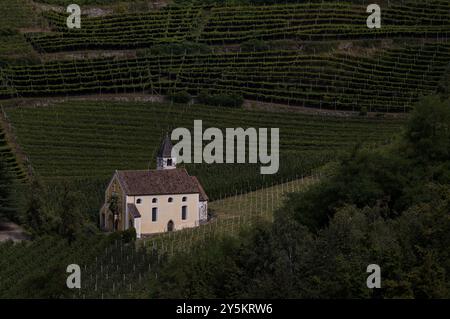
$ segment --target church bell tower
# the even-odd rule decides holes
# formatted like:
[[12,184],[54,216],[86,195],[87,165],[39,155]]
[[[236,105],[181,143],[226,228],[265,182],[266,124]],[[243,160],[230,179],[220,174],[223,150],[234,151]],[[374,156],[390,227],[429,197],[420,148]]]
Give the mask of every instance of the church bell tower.
[[172,157],[172,154],[171,154],[173,146],[168,134],[167,134],[162,142],[157,155],[157,168],[158,170],[165,169],[172,169],[176,168],[176,157]]

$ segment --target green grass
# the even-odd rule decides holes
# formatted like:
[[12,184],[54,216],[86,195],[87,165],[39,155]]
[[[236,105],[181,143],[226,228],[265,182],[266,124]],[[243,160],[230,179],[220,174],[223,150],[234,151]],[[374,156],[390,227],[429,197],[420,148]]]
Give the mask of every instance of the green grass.
[[241,219],[245,216],[261,216],[270,220],[273,216],[273,212],[280,208],[287,193],[304,191],[306,189],[315,182],[317,181],[317,178],[306,176],[299,179],[294,179],[287,182],[262,188],[255,191],[244,194],[238,194],[215,201],[211,202],[209,205],[214,217],[220,220],[225,219]]

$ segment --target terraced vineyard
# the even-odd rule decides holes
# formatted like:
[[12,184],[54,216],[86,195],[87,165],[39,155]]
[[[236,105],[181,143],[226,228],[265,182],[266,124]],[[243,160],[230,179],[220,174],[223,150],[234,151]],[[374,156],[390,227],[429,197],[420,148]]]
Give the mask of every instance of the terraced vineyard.
[[0,90],[0,97],[65,95],[95,93],[148,92],[158,94],[165,94],[171,91],[186,90],[196,95],[204,89],[214,92],[232,92],[241,93],[246,98],[254,100],[283,103],[292,105],[343,110],[359,110],[364,107],[369,111],[400,112],[407,111],[419,96],[433,93],[440,78],[450,60],[450,44],[430,43],[419,46],[409,46],[402,49],[393,49],[374,57],[352,57],[341,54],[330,55],[306,55],[288,51],[276,51],[253,53],[237,53],[185,56],[152,56],[135,59],[112,59],[56,61],[38,65],[18,66],[11,66],[0,69],[3,85]]
[[26,31],[33,29],[38,29],[46,23],[42,16],[34,13],[33,9],[28,0],[2,0],[0,3],[0,12],[3,16],[0,20],[0,65],[5,61],[16,61],[22,59],[31,59],[36,56],[32,46],[21,33],[20,30]]
[[[91,262],[99,254],[111,245],[111,241],[107,238],[103,236],[98,236],[88,240],[81,240],[71,245],[59,238],[54,238],[44,237],[32,242],[13,243],[9,242],[0,244],[0,298],[39,298],[39,287],[44,281],[48,283],[55,279],[58,286],[65,284],[66,269],[67,265],[77,262],[81,265]],[[51,296],[57,298],[62,296]],[[29,289],[34,286],[36,289]],[[61,279],[59,283],[57,279]]]
[[[319,180],[321,168],[357,144],[372,148],[390,143],[400,131],[404,115],[365,114],[371,112],[385,113],[408,112],[420,96],[434,93],[450,65],[450,2],[446,0],[383,1],[382,29],[367,29],[366,1],[328,1],[316,0],[267,5],[251,0],[245,5],[186,0],[183,5],[160,3],[164,8],[147,10],[124,12],[121,1],[97,0],[80,0],[79,4],[91,10],[91,15],[82,15],[82,29],[68,30],[64,0],[0,0],[0,10],[4,16],[0,23],[0,153],[20,181],[28,182],[28,174],[33,174],[51,190],[42,206],[30,211],[59,215],[51,203],[61,201],[57,191],[61,186],[69,193],[76,189],[77,207],[83,220],[83,234],[70,243],[60,238],[38,237],[29,242],[0,244],[0,298],[40,298],[41,287],[52,297],[101,298],[148,297],[152,281],[158,274],[158,267],[174,254],[188,252],[225,235],[234,235],[262,220],[272,220],[274,211],[280,208],[287,193],[303,191]],[[260,164],[183,164],[191,174],[199,178],[210,199],[210,221],[198,227],[146,237],[136,243],[124,243],[115,235],[98,234],[92,225],[104,200],[104,188],[116,169],[154,169],[156,153],[163,135],[178,127],[192,129],[194,120],[203,120],[203,128],[280,128],[280,168],[276,175],[260,175]],[[244,108],[229,108],[197,105],[199,95],[205,92],[209,94],[240,94],[247,100]],[[65,290],[66,268],[71,262],[82,266],[82,288],[75,293]],[[193,103],[162,103],[163,95],[188,92]],[[298,112],[306,107],[333,111]],[[189,51],[190,46],[198,46],[203,53]],[[349,114],[334,111],[354,111]]]
[[141,14],[125,14],[96,18],[83,18],[83,27],[78,30],[67,30],[66,21],[67,15],[51,11],[44,14],[54,27],[56,33],[27,33],[27,38],[39,52],[47,52],[68,51],[84,49],[116,49],[146,47],[159,43],[178,42],[191,38],[191,34],[195,31],[202,12],[202,7],[189,6],[183,9],[170,7],[164,10]]
[[[183,127],[192,128],[195,119],[203,119],[203,128],[212,127],[224,128],[229,127],[280,127],[280,169],[278,174],[262,177],[259,172],[259,165],[251,164],[222,165],[218,164],[188,164],[189,174],[198,175],[211,198],[222,197],[227,194],[259,188],[263,185],[290,179],[294,176],[306,175],[314,168],[330,160],[337,151],[348,148],[359,141],[369,143],[386,143],[397,130],[402,121],[393,119],[324,117],[285,112],[280,113],[200,106],[189,106],[152,103],[126,103],[101,101],[73,101],[46,107],[7,108],[6,112],[11,122],[19,143],[28,156],[33,167],[40,176],[51,178],[78,179],[100,179],[104,184],[116,169],[142,169],[155,166],[154,155],[165,131],[175,127]],[[102,190],[103,184],[97,186]]]
[[367,18],[366,5],[326,2],[311,2],[300,4],[260,6],[244,6],[206,7],[191,5],[176,7],[171,6],[160,11],[140,14],[114,15],[96,18],[83,18],[83,27],[79,30],[68,30],[65,25],[66,15],[49,12],[45,16],[52,22],[55,33],[31,33],[26,36],[36,49],[42,52],[68,51],[86,49],[114,49],[147,47],[157,43],[178,42],[185,40],[197,41],[215,45],[239,43],[252,39],[272,40],[273,39],[314,40],[370,39],[388,37],[413,37],[448,38],[450,26],[450,4],[445,0],[428,1],[432,8],[424,7],[420,1],[407,1],[402,5],[392,4],[383,11],[383,28],[376,30],[369,30],[365,24]]
[[421,37],[448,36],[450,20],[450,4],[446,1],[436,1],[432,3],[433,8],[428,9],[423,7],[422,2],[405,1],[403,6],[392,4],[383,11],[383,27],[375,32],[367,28],[365,24],[367,17],[366,10],[367,4],[363,5],[336,2],[332,3],[325,2],[300,4],[264,6],[257,7],[253,6],[223,7],[213,8],[211,16],[202,34],[201,41],[211,44],[238,43],[255,38],[260,39],[288,39],[314,41],[367,38],[390,37]]

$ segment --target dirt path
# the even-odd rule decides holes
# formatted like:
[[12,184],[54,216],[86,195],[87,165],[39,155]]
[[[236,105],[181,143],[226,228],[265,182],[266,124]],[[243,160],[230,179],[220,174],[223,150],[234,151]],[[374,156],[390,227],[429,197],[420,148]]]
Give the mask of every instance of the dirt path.
[[51,105],[57,103],[61,103],[69,101],[108,101],[131,102],[164,102],[164,97],[160,95],[155,95],[139,93],[124,93],[116,94],[112,93],[110,94],[100,94],[84,95],[65,97],[28,98],[17,98],[6,100],[0,101],[0,105],[1,105],[6,109],[12,107],[43,107]]
[[56,53],[44,53],[40,54],[41,60],[44,62],[49,62],[57,60],[83,60],[87,59],[110,58],[121,58],[132,59],[137,58],[137,50],[106,50],[108,51],[100,50],[86,50],[84,51],[58,52]]
[[[291,112],[308,114],[312,115],[316,115],[340,117],[352,117],[359,116],[359,112],[355,111],[347,111],[327,109],[321,109],[309,107],[295,106],[291,106],[284,104],[271,103],[267,102],[263,102],[251,100],[245,100],[243,106],[245,109],[252,110],[257,110],[271,112]],[[406,113],[382,113],[384,118],[405,118],[409,115]],[[366,117],[377,117],[380,113],[372,112],[368,112]]]
[[29,236],[27,236],[24,230],[18,225],[14,223],[10,222],[0,222],[0,242],[11,240],[15,242],[17,242],[30,239],[29,238]]

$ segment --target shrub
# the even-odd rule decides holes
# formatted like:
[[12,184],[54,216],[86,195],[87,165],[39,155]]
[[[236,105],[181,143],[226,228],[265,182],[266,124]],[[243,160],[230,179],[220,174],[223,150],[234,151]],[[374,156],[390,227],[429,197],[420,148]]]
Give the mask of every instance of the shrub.
[[188,92],[183,90],[184,91],[181,91],[169,94],[169,96],[168,96],[170,100],[171,101],[175,103],[188,103],[190,102],[192,97],[191,96]]
[[121,238],[124,243],[127,243],[135,241],[136,237],[136,231],[134,227],[132,227],[126,230],[121,233]]
[[361,116],[367,116],[367,107],[363,106],[365,107],[361,107],[359,114]]
[[244,101],[243,97],[241,95],[233,93],[223,93],[219,94],[211,95],[204,91],[201,91],[197,99],[199,103],[207,105],[227,107],[234,107],[236,108],[241,107]]

